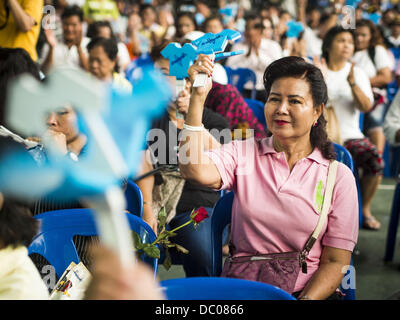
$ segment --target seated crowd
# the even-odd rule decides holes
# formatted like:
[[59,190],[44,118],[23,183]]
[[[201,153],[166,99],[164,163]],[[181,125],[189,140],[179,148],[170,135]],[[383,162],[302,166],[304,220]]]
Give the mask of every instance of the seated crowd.
[[[44,138],[22,137],[6,122],[8,83],[26,72],[43,83],[53,70],[60,68],[78,69],[88,73],[105,85],[127,93],[134,91],[134,79],[142,66],[149,64],[164,75],[165,86],[176,87],[177,79],[170,72],[170,63],[160,52],[170,43],[188,44],[207,33],[217,34],[225,29],[240,31],[242,39],[228,42],[225,51],[244,50],[243,54],[214,62],[207,55],[200,55],[190,67],[183,89],[167,104],[163,115],[151,122],[137,175],[131,178],[141,190],[144,202],[142,218],[156,234],[160,232],[158,214],[162,207],[166,208],[168,228],[174,229],[188,220],[193,209],[205,206],[210,215],[224,190],[234,192],[231,227],[224,232],[223,254],[227,256],[222,275],[265,282],[279,286],[298,299],[341,299],[340,284],[357,242],[359,223],[359,205],[362,210],[362,228],[379,231],[381,224],[373,214],[371,206],[386,165],[383,156],[386,143],[395,146],[400,143],[400,93],[396,93],[400,77],[400,6],[381,1],[357,1],[351,10],[346,10],[345,1],[296,0],[277,5],[262,1],[192,1],[192,5],[179,5],[178,1],[93,0],[71,1],[45,0],[55,11],[43,14],[43,2],[36,0],[6,0],[0,7],[0,160],[15,149],[27,149],[38,166],[46,159],[50,143],[76,162],[84,156],[89,145],[88,138],[77,126],[78,114],[72,105],[60,106],[48,115]],[[27,249],[38,229],[37,221],[31,217],[50,210],[86,207],[79,200],[60,203],[49,198],[36,199],[32,202],[9,197],[0,190],[0,299],[48,299],[48,293],[38,271],[45,261],[27,255]],[[146,265],[140,264],[131,270],[124,269],[115,253],[104,247],[92,246],[92,239],[83,238],[78,252],[92,273],[93,279],[85,295],[86,299],[163,299]],[[172,251],[172,262],[181,263],[187,277],[211,276],[211,217],[195,227],[189,226],[178,231],[172,241],[190,251],[187,255]],[[265,271],[262,264],[252,265],[251,258],[274,255],[278,258],[289,253],[297,253],[291,262],[292,272]],[[246,82],[243,88],[237,88],[229,77],[229,69],[250,69],[256,80]],[[343,164],[336,164],[335,144],[344,146],[351,154],[360,177]],[[264,120],[258,118],[252,107],[254,97],[264,108]],[[196,75],[207,73],[209,81],[202,87],[194,86]],[[152,130],[160,130],[165,134],[164,147],[153,137]],[[334,188],[330,199],[328,192],[332,171]],[[357,178],[360,184],[361,203],[357,200]],[[315,227],[326,220],[321,228]]]

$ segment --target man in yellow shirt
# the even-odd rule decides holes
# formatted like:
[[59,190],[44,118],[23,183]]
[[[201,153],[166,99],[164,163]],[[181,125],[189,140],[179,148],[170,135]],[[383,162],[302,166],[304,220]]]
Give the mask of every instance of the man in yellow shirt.
[[0,47],[13,48],[23,48],[29,53],[33,61],[37,60],[36,44],[37,42],[40,30],[40,25],[43,13],[43,0],[0,0]]

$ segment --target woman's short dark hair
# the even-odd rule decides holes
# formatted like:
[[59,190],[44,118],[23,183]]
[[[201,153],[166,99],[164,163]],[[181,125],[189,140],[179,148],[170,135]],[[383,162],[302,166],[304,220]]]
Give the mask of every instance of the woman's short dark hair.
[[253,28],[258,29],[264,30],[263,18],[262,17],[259,13],[254,11],[247,12],[244,18],[247,24],[248,21],[255,21]]
[[333,42],[335,38],[338,34],[345,33],[349,33],[351,34],[353,38],[353,42],[355,43],[355,34],[353,30],[351,29],[346,29],[341,26],[338,25],[331,28],[326,34],[323,40],[322,49],[322,56],[326,61],[328,64],[329,60],[329,52],[331,48]]
[[[277,60],[271,63],[265,70],[263,78],[267,99],[268,99],[273,83],[279,79],[289,77],[303,79],[309,83],[309,86],[313,100],[314,107],[318,107],[322,104],[326,105],[328,100],[328,94],[327,87],[322,74],[321,70],[312,64],[306,62],[303,58],[295,56],[289,56]],[[332,143],[328,138],[326,130],[326,121],[322,113],[317,121],[317,125],[312,127],[310,135],[311,145],[318,148],[326,159],[335,159],[336,157]]]
[[195,30],[198,30],[198,26],[195,16],[192,12],[182,11],[184,12],[178,12],[175,20],[175,24],[176,32],[175,36],[176,38],[180,38],[184,36],[184,35],[181,34],[178,27],[179,21],[180,18],[186,16],[184,17],[188,17],[192,22],[195,28]]
[[101,37],[96,37],[91,40],[87,46],[87,49],[89,53],[93,49],[97,47],[102,47],[107,56],[110,60],[115,62],[114,72],[119,72],[119,67],[117,59],[118,53],[118,46],[116,41],[112,39],[109,39]]
[[210,21],[217,20],[221,23],[222,26],[224,26],[223,17],[221,14],[217,13],[214,13],[207,17],[202,24],[202,28],[204,32],[207,25]]
[[140,7],[140,15],[142,15],[145,10],[150,9],[155,13],[156,13],[156,11],[154,7],[152,6],[154,5],[148,4],[142,4]]
[[102,47],[104,50],[108,58],[113,61],[116,61],[118,53],[118,46],[115,40],[101,37],[96,37],[91,40],[87,46],[88,51],[91,51],[93,48],[98,47]]
[[110,38],[114,40],[115,41],[117,41],[117,39],[114,33],[111,25],[109,21],[97,21],[90,24],[89,24],[87,32],[87,37],[91,38],[92,39],[100,36],[99,35],[100,28],[105,27],[109,28],[110,32]]
[[83,10],[77,5],[74,5],[70,6],[66,6],[61,16],[61,20],[67,19],[68,18],[72,16],[77,16],[82,23],[84,19],[83,14]]
[[40,80],[40,75],[39,68],[31,58],[29,54],[22,48],[0,48],[0,124],[5,124],[5,108],[7,89],[8,85],[12,79],[24,73],[28,73],[38,80]]
[[22,204],[15,200],[9,199],[5,196],[3,205],[0,211],[0,242],[4,247],[11,246],[16,247],[22,245],[28,247],[32,241],[33,237],[37,234],[38,228],[38,221],[32,217],[32,214],[26,205]]

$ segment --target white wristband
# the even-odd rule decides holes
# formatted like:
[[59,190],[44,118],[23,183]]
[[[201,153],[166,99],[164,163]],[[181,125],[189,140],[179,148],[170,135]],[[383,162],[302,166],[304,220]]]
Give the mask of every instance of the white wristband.
[[204,129],[204,125],[203,124],[200,126],[193,126],[187,125],[185,122],[183,125],[183,129],[185,129],[189,131],[199,132],[203,130]]

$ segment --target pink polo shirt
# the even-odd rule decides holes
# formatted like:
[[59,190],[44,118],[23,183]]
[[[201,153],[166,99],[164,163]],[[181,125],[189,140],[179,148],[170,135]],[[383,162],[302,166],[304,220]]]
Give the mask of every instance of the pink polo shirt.
[[[231,238],[239,255],[246,255],[296,251],[301,251],[317,224],[321,207],[321,201],[325,190],[328,171],[329,161],[323,157],[320,151],[316,149],[307,157],[299,160],[290,172],[284,152],[278,153],[273,149],[272,137],[258,141],[251,139],[240,141],[234,141],[207,153],[217,167],[222,179],[222,189],[228,189],[233,190],[235,194],[232,211]],[[318,268],[323,246],[328,246],[352,251],[356,243],[358,235],[358,197],[354,175],[346,165],[339,163],[332,202],[328,215],[327,222],[323,228],[307,259],[308,273],[304,274],[300,271],[294,291],[302,290]]]

